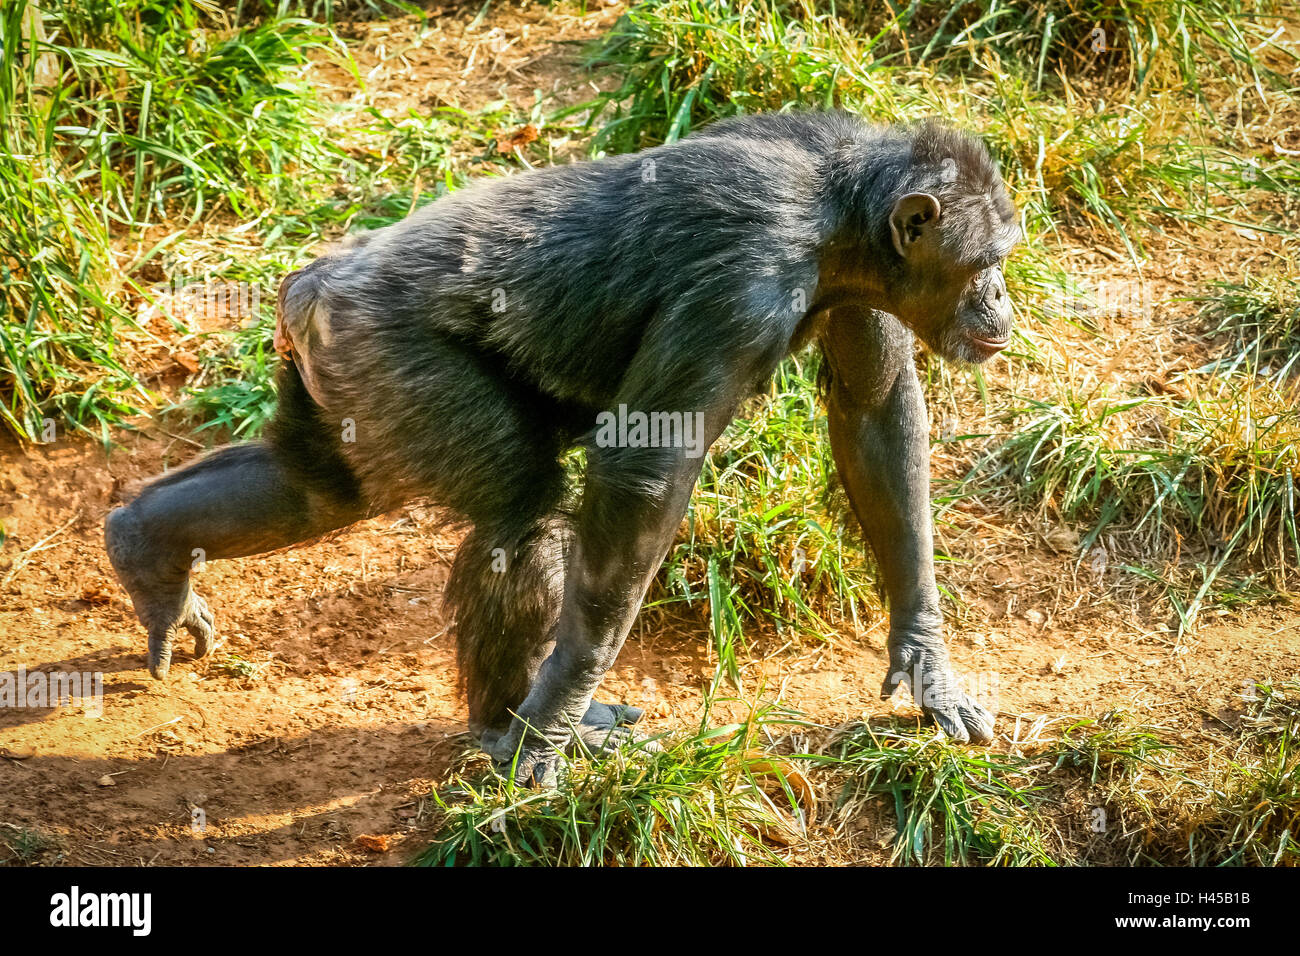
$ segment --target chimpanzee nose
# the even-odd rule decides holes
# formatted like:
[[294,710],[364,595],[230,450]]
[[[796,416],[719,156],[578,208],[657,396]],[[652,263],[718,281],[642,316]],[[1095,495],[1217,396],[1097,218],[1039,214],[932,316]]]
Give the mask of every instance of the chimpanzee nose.
[[1006,290],[1004,278],[999,271],[993,274],[989,283],[989,291],[994,301],[999,302],[1003,300],[1006,296]]
[[1000,330],[1009,334],[1013,316],[1010,299],[1002,276],[998,273],[990,282],[986,297],[989,310]]
[[1009,345],[1013,321],[1013,314],[1009,295],[999,269],[991,269],[977,278],[970,310],[964,322],[967,339],[982,361],[1004,349]]

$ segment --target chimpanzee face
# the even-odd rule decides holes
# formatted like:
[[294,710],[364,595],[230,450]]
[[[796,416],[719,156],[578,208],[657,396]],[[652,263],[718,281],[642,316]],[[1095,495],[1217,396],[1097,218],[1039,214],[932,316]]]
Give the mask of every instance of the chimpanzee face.
[[1013,316],[1002,268],[1003,261],[1021,235],[1010,201],[968,204],[966,209],[944,213],[937,198],[927,193],[911,193],[896,201],[890,219],[891,237],[902,262],[885,284],[890,309],[932,348],[947,359],[978,364],[987,360],[1009,345]]

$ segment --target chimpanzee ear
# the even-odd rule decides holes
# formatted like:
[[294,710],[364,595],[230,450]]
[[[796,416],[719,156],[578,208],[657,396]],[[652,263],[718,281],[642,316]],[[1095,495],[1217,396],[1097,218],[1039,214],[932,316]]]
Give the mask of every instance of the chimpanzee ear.
[[918,192],[905,195],[896,202],[890,215],[890,226],[894,245],[899,254],[906,257],[912,252],[917,242],[927,235],[937,222],[940,214],[940,204],[932,194]]

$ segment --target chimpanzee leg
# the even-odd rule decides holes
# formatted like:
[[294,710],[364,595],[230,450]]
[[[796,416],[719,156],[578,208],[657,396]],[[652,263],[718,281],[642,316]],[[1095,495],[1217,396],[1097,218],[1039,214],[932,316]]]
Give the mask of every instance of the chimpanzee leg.
[[[589,454],[588,472],[568,563],[564,596],[554,647],[542,665],[508,732],[493,743],[488,752],[505,768],[515,762],[515,776],[520,783],[543,784],[553,779],[559,756],[571,744],[574,733],[591,707],[593,692],[617,656],[649,584],[664,557],[685,510],[701,461],[684,457],[680,449],[593,449]],[[653,475],[654,491],[638,485],[637,476]],[[624,735],[614,733],[612,744]]]
[[211,649],[215,624],[205,602],[190,589],[189,572],[204,561],[262,553],[312,538],[364,518],[365,506],[352,475],[315,412],[292,365],[280,375],[280,405],[266,440],[222,448],[149,484],[131,503],[110,513],[105,524],[106,549],[119,579],[131,597],[137,616],[148,631],[150,672],[159,680],[168,674],[174,636],[184,626],[196,639],[195,654],[201,658]]
[[828,401],[830,434],[836,464],[854,510],[875,553],[889,603],[890,621],[889,647],[890,666],[881,694],[888,697],[900,683],[907,682],[918,705],[953,739],[987,742],[993,738],[994,717],[959,689],[942,635],[942,620],[933,564],[932,520],[929,493],[929,436],[927,414],[914,366],[912,336],[895,317],[863,308],[833,312],[822,339],[829,368]]
[[[454,563],[446,594],[454,623],[460,669],[468,700],[470,729],[488,752],[508,730],[514,714],[534,684],[540,664],[550,655],[564,596],[564,581],[571,536],[569,517],[558,510],[549,511],[558,488],[551,486],[549,468],[559,472],[555,461],[528,462],[535,476],[525,495],[502,508],[494,520],[484,516],[461,544]],[[598,750],[624,733],[615,729],[634,723],[643,715],[639,708],[592,702],[576,730],[586,746]],[[516,460],[524,460],[528,446],[515,445]]]

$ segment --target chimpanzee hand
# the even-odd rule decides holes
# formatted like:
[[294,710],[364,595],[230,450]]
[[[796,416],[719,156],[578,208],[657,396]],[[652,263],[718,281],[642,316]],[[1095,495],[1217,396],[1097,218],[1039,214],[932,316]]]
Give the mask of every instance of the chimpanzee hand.
[[515,749],[508,746],[506,739],[509,735],[504,735],[493,748],[486,750],[494,762],[496,772],[503,777],[513,780],[516,785],[530,788],[551,789],[558,785],[560,767],[563,759],[562,752],[552,745],[538,741],[530,741]]
[[[523,723],[516,717],[509,731],[500,734],[489,729],[483,733],[479,744],[493,758],[498,773],[512,778],[517,785],[546,788],[556,786],[562,753],[601,756],[638,741],[630,728],[642,718],[643,712],[640,708],[623,704],[611,705],[592,700],[581,721],[569,731],[542,734],[534,730],[525,735]],[[652,743],[642,742],[644,749],[659,749]]]
[[890,656],[889,672],[881,688],[882,698],[890,698],[900,683],[908,686],[917,705],[948,736],[957,742],[990,743],[994,737],[994,716],[962,691],[951,668],[947,649],[941,638],[891,637],[889,644]]

